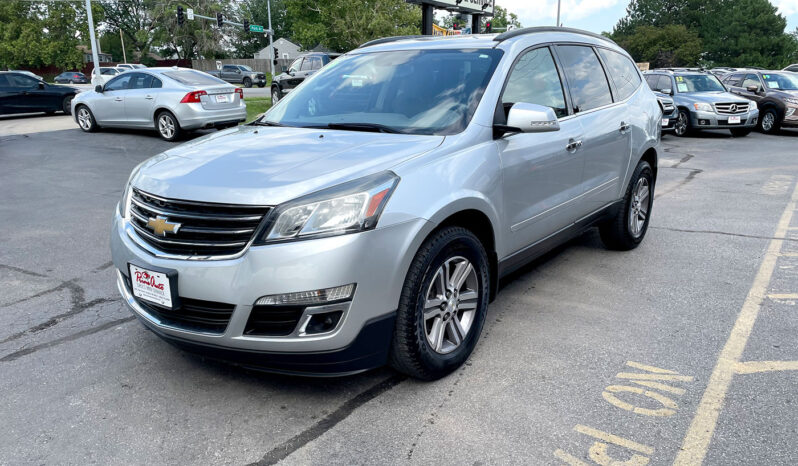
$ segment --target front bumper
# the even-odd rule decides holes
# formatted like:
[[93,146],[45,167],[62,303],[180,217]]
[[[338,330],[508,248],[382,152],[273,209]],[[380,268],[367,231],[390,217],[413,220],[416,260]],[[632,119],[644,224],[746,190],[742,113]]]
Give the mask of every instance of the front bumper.
[[788,106],[783,119],[782,120],[781,125],[785,127],[798,127],[798,108],[794,107],[790,107]]
[[[144,250],[129,237],[131,227],[116,212],[112,228],[111,247],[119,290],[131,311],[149,328],[164,339],[193,351],[246,365],[284,372],[306,372],[322,374],[355,372],[382,365],[386,362],[393,331],[393,320],[409,262],[414,253],[414,238],[427,224],[426,220],[418,219],[366,232],[319,239],[251,247],[236,259],[203,261],[159,258]],[[252,336],[244,333],[255,301],[261,296],[327,288],[356,282],[355,292],[335,330],[327,334],[301,336],[296,332],[286,336]],[[221,334],[180,327],[160,319],[132,296],[127,279],[129,262],[156,269],[170,269],[177,272],[177,292],[181,298],[230,304],[234,306],[229,322]]]
[[212,110],[203,108],[201,103],[179,104],[174,112],[182,129],[194,129],[227,126],[246,121],[246,106],[243,101],[239,105],[228,109]]
[[720,114],[714,112],[698,111],[690,111],[691,127],[695,129],[723,129],[746,128],[752,128],[756,126],[759,115],[759,110],[752,110],[748,112],[735,115],[740,117],[740,124],[729,124],[728,121],[730,115]]

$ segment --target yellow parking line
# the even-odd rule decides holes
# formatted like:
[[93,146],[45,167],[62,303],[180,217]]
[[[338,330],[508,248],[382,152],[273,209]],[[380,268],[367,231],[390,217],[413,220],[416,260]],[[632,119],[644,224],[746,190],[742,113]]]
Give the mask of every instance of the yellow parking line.
[[769,293],[768,298],[776,300],[794,300],[798,299],[798,293],[787,293],[785,294],[770,294]]
[[783,253],[782,252],[781,257],[798,257],[798,252],[791,252],[787,253]]
[[735,366],[735,374],[751,374],[755,373],[779,371],[798,370],[798,361],[750,361],[746,362],[738,362]]
[[555,457],[572,466],[586,466],[588,465],[584,462],[564,451],[560,449],[556,449],[554,453]]
[[654,452],[654,448],[608,433],[583,425],[575,425],[574,430],[578,432],[625,448],[651,456]]
[[[674,461],[674,465],[697,465],[703,462],[716,427],[718,417],[722,409],[730,384],[759,312],[784,241],[780,239],[772,239],[769,246],[729,337],[720,354],[694,417],[683,441],[681,448]],[[781,238],[785,237],[798,201],[798,183],[777,225],[774,238]]]

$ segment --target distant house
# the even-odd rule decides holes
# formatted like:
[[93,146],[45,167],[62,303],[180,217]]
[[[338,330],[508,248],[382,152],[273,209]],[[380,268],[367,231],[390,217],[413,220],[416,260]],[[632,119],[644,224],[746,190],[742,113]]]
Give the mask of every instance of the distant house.
[[[92,50],[84,45],[79,45],[75,47],[83,53],[83,63],[90,63],[93,61]],[[111,54],[99,52],[98,54],[98,58],[101,63],[113,62],[113,58]]]
[[[301,53],[301,47],[284,38],[280,38],[274,41],[273,46],[277,51],[277,58],[290,60],[298,57]],[[270,47],[265,47],[254,55],[254,59],[264,59],[271,60]]]

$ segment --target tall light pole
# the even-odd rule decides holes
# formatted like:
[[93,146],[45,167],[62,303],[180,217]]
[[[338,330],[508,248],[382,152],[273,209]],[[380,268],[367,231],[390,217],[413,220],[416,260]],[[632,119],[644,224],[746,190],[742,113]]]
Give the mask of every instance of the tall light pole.
[[560,26],[560,12],[561,0],[558,0],[557,5],[557,17],[555,26],[558,27]]
[[98,44],[96,40],[95,32],[92,13],[91,4],[91,0],[85,0],[87,14],[91,45],[92,54],[94,66],[94,69],[91,74],[92,78],[94,78],[95,74],[99,77],[100,67],[99,63],[98,48]]
[[274,56],[273,39],[273,31],[271,21],[270,4],[270,0],[267,0],[268,29],[272,32],[269,33],[269,54],[272,58],[270,66],[272,77],[274,77],[275,73],[275,62],[278,57]]
[[122,31],[120,27],[119,33],[120,31],[120,36],[121,44],[123,55],[123,62],[127,64],[125,46]]

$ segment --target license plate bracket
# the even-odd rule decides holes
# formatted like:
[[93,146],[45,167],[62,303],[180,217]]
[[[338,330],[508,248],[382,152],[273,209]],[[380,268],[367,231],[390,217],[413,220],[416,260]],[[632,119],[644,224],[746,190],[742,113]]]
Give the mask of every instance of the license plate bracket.
[[164,308],[174,310],[180,308],[180,301],[177,288],[177,271],[175,270],[128,262],[128,266],[132,294],[137,298]]
[[729,116],[728,120],[728,124],[739,124],[741,123],[741,119],[740,116]]
[[664,127],[668,126],[669,122],[669,119],[667,118],[663,118],[661,124]]
[[227,95],[223,94],[217,94],[215,97],[217,103],[228,103],[229,101]]

